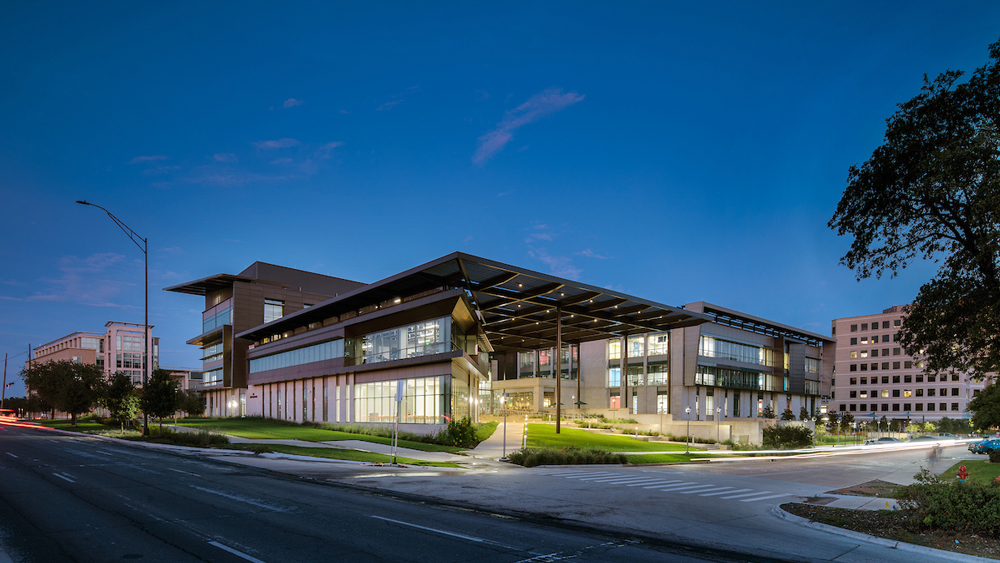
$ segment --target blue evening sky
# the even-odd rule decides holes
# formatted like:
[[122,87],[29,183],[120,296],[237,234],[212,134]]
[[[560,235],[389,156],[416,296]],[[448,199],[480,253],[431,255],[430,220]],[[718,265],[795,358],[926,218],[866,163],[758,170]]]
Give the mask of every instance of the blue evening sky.
[[[106,320],[142,322],[142,255],[101,211],[73,203],[80,198],[105,206],[150,242],[150,320],[161,339],[161,365],[199,367],[197,348],[183,343],[200,332],[201,298],[160,291],[163,287],[219,273],[236,273],[258,260],[361,281],[375,281],[457,250],[675,305],[701,300],[828,335],[831,319],[874,312],[909,301],[935,268],[917,263],[896,279],[858,281],[839,261],[849,242],[826,227],[844,187],[849,165],[865,161],[882,140],[885,118],[919,91],[923,74],[982,66],[1000,33],[998,2],[495,2],[12,2],[0,5],[0,261],[0,352],[12,355],[7,378],[23,366],[26,350],[78,330],[102,331]],[[24,394],[19,384],[7,396]]]

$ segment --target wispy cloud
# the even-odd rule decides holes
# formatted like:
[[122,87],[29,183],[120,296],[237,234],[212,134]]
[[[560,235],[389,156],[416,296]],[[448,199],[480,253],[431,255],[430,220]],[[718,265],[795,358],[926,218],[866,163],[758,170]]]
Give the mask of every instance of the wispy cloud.
[[504,117],[497,125],[495,129],[487,133],[479,138],[479,146],[473,158],[473,162],[480,163],[488,159],[503,148],[512,138],[514,131],[545,116],[558,111],[583,100],[584,96],[574,92],[562,93],[561,89],[548,89],[536,94],[515,109],[507,111]]
[[537,224],[532,227],[532,231],[527,236],[524,240],[525,243],[530,244],[539,240],[552,241],[554,237],[554,235],[546,224]]
[[231,153],[216,153],[213,157],[215,161],[220,162],[238,162],[238,158],[235,154]]
[[609,257],[607,256],[600,255],[594,252],[590,248],[584,249],[586,250],[574,253],[577,255],[603,260],[609,259]]
[[300,100],[294,98],[290,98],[283,103],[283,108],[290,108],[296,106],[302,105],[304,102]]
[[[138,308],[138,304],[123,304],[118,300],[126,290],[136,284],[123,281],[127,276],[122,273],[129,267],[124,256],[113,253],[101,253],[82,258],[75,256],[66,256],[60,259],[59,264],[60,277],[40,280],[46,290],[38,292],[26,298],[27,301],[69,302],[101,307]],[[141,261],[132,261],[137,274],[141,272]],[[136,280],[142,279],[137,276]]]
[[550,272],[554,275],[571,279],[578,279],[582,273],[583,270],[573,265],[571,257],[565,256],[555,256],[551,255],[544,249],[531,249],[528,253],[529,257],[536,259],[548,266]]
[[376,108],[376,111],[386,111],[391,109],[405,100],[399,99],[383,103]]
[[166,160],[168,157],[165,155],[150,155],[146,156],[137,156],[133,158],[130,162],[132,164],[136,164],[145,162]]
[[297,140],[292,138],[282,138],[275,140],[267,140],[254,143],[257,148],[266,149],[272,149],[287,148],[297,146],[301,143]]

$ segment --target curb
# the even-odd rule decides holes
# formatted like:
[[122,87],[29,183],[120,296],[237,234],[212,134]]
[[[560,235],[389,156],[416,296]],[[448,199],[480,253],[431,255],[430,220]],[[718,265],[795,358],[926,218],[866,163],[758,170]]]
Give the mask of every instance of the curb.
[[912,552],[935,557],[945,560],[955,561],[963,563],[972,563],[995,562],[995,559],[981,557],[932,548],[913,544],[897,540],[891,540],[820,523],[811,521],[805,518],[791,514],[775,505],[772,511],[779,518],[799,525],[847,537],[856,540],[883,546],[902,551]]

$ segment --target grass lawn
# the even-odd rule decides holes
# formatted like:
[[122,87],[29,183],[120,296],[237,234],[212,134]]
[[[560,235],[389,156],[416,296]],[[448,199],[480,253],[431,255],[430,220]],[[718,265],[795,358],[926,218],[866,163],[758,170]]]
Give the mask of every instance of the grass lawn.
[[[634,439],[625,435],[600,434],[587,432],[581,429],[562,428],[560,434],[556,434],[554,425],[535,423],[528,423],[528,448],[554,448],[558,449],[570,446],[582,448],[596,447],[615,452],[624,452],[685,451],[684,444],[674,444],[663,442],[647,442]],[[647,460],[643,463],[653,463]]]
[[[272,445],[268,444],[266,448],[272,452],[321,458],[366,462],[371,463],[390,463],[392,456],[355,450],[346,450],[331,448],[314,448],[282,445],[278,444]],[[453,463],[426,461],[397,456],[397,463],[406,465],[440,467],[460,468],[461,466]],[[226,449],[255,450],[254,445],[248,444],[226,446]]]
[[[380,444],[391,445],[391,438],[315,428],[277,421],[254,418],[188,418],[180,421],[177,425],[220,432],[229,435],[249,439],[294,439],[313,442],[328,441],[357,440]],[[465,449],[455,447],[404,440],[400,439],[398,446],[422,451],[455,453]]]
[[964,465],[969,473],[969,481],[976,481],[983,482],[996,480],[1000,473],[1000,464],[992,464],[986,459],[981,460],[972,460],[960,461],[939,475],[943,478],[957,480],[957,474],[960,467]]

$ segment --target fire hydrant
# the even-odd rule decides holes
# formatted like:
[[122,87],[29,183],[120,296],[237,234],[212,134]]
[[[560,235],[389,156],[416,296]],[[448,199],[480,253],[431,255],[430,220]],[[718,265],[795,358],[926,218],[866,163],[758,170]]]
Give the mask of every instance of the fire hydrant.
[[956,474],[960,482],[966,482],[970,474],[969,473],[964,465],[960,467],[960,468],[957,474]]

